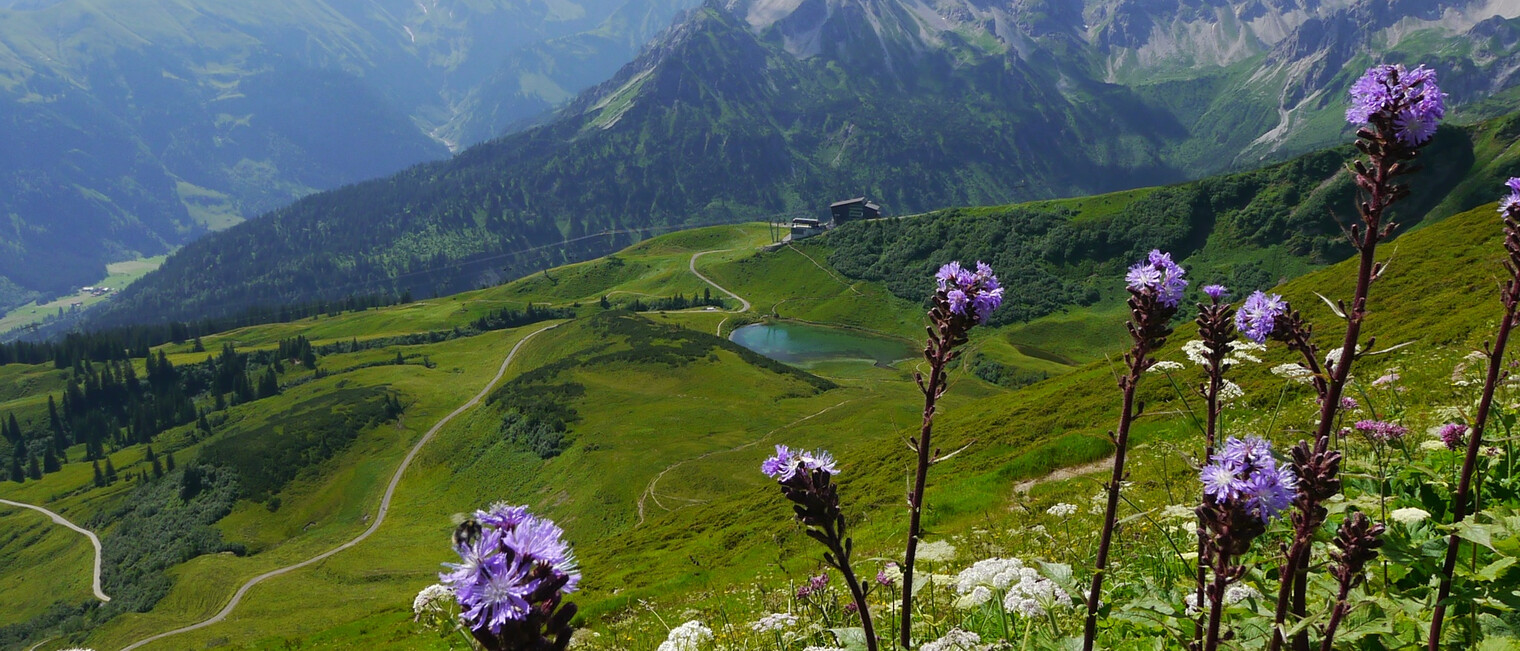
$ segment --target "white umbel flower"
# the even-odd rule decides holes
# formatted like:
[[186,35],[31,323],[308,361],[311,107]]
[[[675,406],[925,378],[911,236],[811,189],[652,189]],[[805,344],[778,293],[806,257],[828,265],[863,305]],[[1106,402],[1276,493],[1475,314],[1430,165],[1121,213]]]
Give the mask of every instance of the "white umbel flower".
[[1409,507],[1393,510],[1388,516],[1395,521],[1408,525],[1416,524],[1429,518],[1430,513],[1422,509],[1414,507]]
[[926,644],[921,647],[920,651],[984,651],[989,646],[981,644],[981,637],[977,634],[956,628],[950,630],[942,637]]
[[1173,361],[1156,361],[1146,372],[1167,372],[1184,369],[1184,367],[1181,363]]
[[1207,358],[1208,350],[1204,342],[1200,340],[1190,340],[1183,345],[1182,351],[1190,361],[1199,366],[1207,366],[1208,362]]
[[435,584],[426,587],[419,591],[414,599],[413,606],[414,615],[420,615],[433,606],[441,606],[454,598],[453,592],[443,585]]
[[1062,518],[1068,517],[1076,513],[1078,509],[1076,505],[1065,503],[1057,503],[1045,511],[1049,515]]
[[1287,363],[1272,367],[1269,371],[1274,375],[1301,383],[1307,383],[1312,382],[1313,372],[1298,363]]
[[696,621],[689,621],[671,630],[666,640],[659,645],[656,651],[699,651],[706,644],[714,640],[714,635],[711,629]]
[[1025,567],[1019,573],[1019,581],[1010,586],[1003,601],[1003,606],[1005,611],[1031,618],[1043,617],[1048,609],[1056,606],[1069,607],[1073,604],[1071,598],[1052,581],[1043,577],[1034,569]]
[[1245,396],[1244,392],[1242,388],[1230,380],[1222,380],[1219,395],[1219,399],[1222,404],[1229,404]]
[[956,549],[950,542],[941,540],[927,543],[920,545],[917,551],[917,559],[930,562],[947,562],[955,558]]
[[[1249,599],[1261,598],[1260,592],[1250,586],[1235,584],[1226,588],[1224,596],[1225,605],[1233,605]],[[1186,614],[1193,615],[1198,613],[1196,593],[1191,591],[1184,598],[1184,603],[1186,607]]]
[[1006,590],[1020,580],[1022,570],[1027,569],[1020,559],[1010,558],[994,558],[978,561],[958,574],[956,578],[956,588],[958,593],[964,595],[971,594],[976,587],[985,587],[1001,591]]
[[1197,517],[1194,508],[1186,505],[1168,505],[1160,511],[1159,516],[1164,519],[1191,519]]
[[789,613],[774,613],[765,616],[750,625],[751,629],[757,632],[772,632],[788,630],[795,627],[798,622],[798,617]]

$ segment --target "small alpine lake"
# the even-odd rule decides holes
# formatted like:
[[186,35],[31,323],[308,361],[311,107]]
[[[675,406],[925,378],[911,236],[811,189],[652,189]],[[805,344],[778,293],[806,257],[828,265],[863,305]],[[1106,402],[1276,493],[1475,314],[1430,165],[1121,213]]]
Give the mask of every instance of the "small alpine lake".
[[840,361],[860,361],[884,367],[898,360],[913,357],[917,350],[906,341],[849,329],[798,323],[777,322],[747,325],[736,329],[730,336],[731,341],[755,352],[784,363],[805,367],[821,362]]

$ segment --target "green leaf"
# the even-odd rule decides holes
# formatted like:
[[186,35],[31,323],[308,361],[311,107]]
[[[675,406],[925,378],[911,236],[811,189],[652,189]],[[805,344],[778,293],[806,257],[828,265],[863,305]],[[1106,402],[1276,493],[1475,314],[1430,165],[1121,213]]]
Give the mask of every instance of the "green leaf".
[[1513,557],[1504,557],[1494,562],[1489,564],[1480,571],[1479,570],[1478,576],[1488,581],[1495,581],[1507,570],[1517,563],[1517,559]]
[[834,628],[828,629],[834,634],[839,645],[848,651],[863,651],[868,648],[866,635],[863,628],[855,627],[849,628]]
[[1470,520],[1466,520],[1456,525],[1456,532],[1459,537],[1463,539],[1493,550],[1491,531],[1491,526],[1475,524]]

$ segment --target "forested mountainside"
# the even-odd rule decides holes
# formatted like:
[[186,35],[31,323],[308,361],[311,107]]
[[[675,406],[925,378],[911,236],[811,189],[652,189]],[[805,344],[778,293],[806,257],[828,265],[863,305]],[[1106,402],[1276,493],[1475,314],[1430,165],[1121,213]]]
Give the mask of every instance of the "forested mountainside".
[[[607,252],[654,230],[818,210],[831,200],[867,193],[897,215],[955,205],[981,205],[1100,192],[1172,182],[1311,148],[1344,134],[1341,99],[1353,67],[1376,58],[1431,61],[1451,79],[1452,104],[1483,115],[1520,49],[1520,24],[1501,15],[1520,13],[1520,3],[1420,3],[1267,8],[1255,2],[1147,9],[1152,27],[1140,29],[1130,3],[1093,3],[1079,14],[1060,3],[1019,2],[983,7],[951,3],[932,6],[905,0],[811,0],[798,3],[708,3],[605,83],[581,95],[549,123],[478,146],[452,159],[312,197],[186,248],[95,319],[98,325],[161,317],[184,319],[230,314],[253,306],[373,293],[449,293]],[[1234,25],[1239,43],[1200,60],[1209,45],[1198,32],[1215,23]]]
[[393,173],[417,162],[445,158],[456,148],[498,136],[510,125],[533,117],[614,73],[688,4],[687,0],[535,0],[528,2],[429,0],[273,0],[256,3],[198,0],[166,4],[145,0],[0,1],[0,128],[8,135],[0,152],[0,212],[10,220],[0,235],[0,310],[99,281],[106,263],[158,254],[313,192]]

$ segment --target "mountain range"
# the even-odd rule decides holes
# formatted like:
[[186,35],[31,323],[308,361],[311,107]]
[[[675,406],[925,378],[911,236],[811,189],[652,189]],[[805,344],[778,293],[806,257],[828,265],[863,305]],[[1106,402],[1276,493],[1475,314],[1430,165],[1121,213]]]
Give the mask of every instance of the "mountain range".
[[866,193],[894,213],[1086,194],[1183,180],[1290,156],[1349,136],[1342,114],[1345,88],[1361,69],[1377,60],[1436,66],[1459,118],[1474,119],[1503,111],[1520,53],[1520,1],[1262,2],[1009,1],[990,3],[906,0],[763,0],[705,4],[663,35],[611,79],[577,96],[550,121],[388,177],[313,196],[188,246],[94,317],[93,324],[223,316],[256,306],[332,299],[355,294],[448,293],[599,255],[658,230],[817,211],[832,200]]
[[109,0],[0,0],[0,127],[8,134],[0,155],[0,210],[11,224],[0,237],[0,309],[59,294],[103,278],[105,263],[161,254],[203,235],[273,209],[304,195],[395,172],[418,162],[446,158],[452,150],[497,136],[609,76],[679,12],[689,0],[417,0],[272,0],[265,2]]

